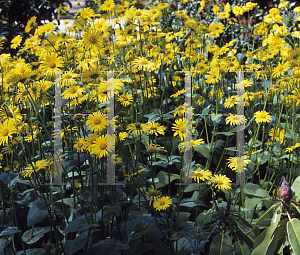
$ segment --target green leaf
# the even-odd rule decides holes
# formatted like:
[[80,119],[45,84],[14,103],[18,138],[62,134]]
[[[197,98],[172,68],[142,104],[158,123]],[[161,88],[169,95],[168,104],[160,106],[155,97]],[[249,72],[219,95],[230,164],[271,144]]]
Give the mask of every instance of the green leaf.
[[198,185],[188,185],[185,187],[184,192],[186,192],[199,191],[199,187],[200,189],[200,186],[203,191],[204,187],[206,188],[205,184],[200,184]]
[[11,237],[7,238],[0,238],[0,253],[3,253],[6,247],[11,241]]
[[209,145],[203,144],[201,144],[194,147],[195,152],[196,151],[203,156],[208,159],[210,159],[211,156],[210,153],[208,146]]
[[[156,188],[160,188],[165,186],[169,184],[169,173],[168,173],[164,171],[160,171],[156,176],[157,179],[158,177],[159,183],[156,184]],[[176,179],[180,180],[180,175],[171,173],[170,176],[170,182],[171,182]]]
[[34,224],[43,222],[49,214],[47,206],[46,208],[39,198],[38,200],[34,201],[34,205],[29,209],[27,217],[27,226],[30,227]]
[[155,255],[172,255],[173,253],[171,248],[166,244],[158,238],[155,236],[153,236],[153,250]]
[[295,202],[299,202],[300,198],[300,176],[298,176],[294,181],[291,187],[292,191],[296,193],[295,194],[294,199],[297,201]]
[[114,205],[108,205],[109,208],[115,213],[117,217],[120,215],[121,211],[121,204],[122,203],[118,202]]
[[219,132],[215,134],[218,135],[222,135],[229,136],[236,135],[236,133],[230,132]]
[[269,228],[265,228],[263,232],[255,239],[254,243],[254,247],[258,247],[263,241],[265,239],[266,233],[268,229]]
[[171,238],[170,239],[170,240],[175,241],[179,240],[182,236],[183,235],[182,232],[175,232],[177,233],[173,234]]
[[251,251],[247,244],[242,240],[239,240],[234,243],[234,247],[235,255],[250,255]]
[[32,237],[31,235],[32,229],[27,230],[22,236],[22,239],[25,243],[30,244],[36,243],[38,241],[43,237],[45,233],[50,232],[50,227],[39,227],[41,228],[35,227],[33,233]]
[[[244,185],[243,190],[244,194],[251,195],[256,197],[267,198],[269,197],[268,192],[260,187],[259,185],[251,183],[246,183],[248,184]],[[240,192],[240,188],[236,191],[239,192]]]
[[213,214],[216,212],[212,209],[209,209],[208,211],[201,213],[197,216],[195,223],[198,224],[204,225],[210,223],[211,223],[213,216]]
[[245,208],[249,209],[250,210],[254,209],[254,208],[261,200],[261,198],[259,197],[254,196],[250,195],[246,195],[245,200]]
[[[67,254],[70,255],[71,255],[85,247],[85,246],[87,242],[88,233],[87,231],[82,233],[73,240],[69,241],[71,240],[68,241],[67,250]],[[89,245],[91,241],[91,235],[89,239]]]
[[178,220],[178,224],[179,223],[185,222],[189,220],[190,216],[191,213],[187,212],[179,212]]
[[291,161],[296,164],[298,164],[298,157],[295,156],[291,154],[287,154],[283,156],[278,159],[278,160],[283,159],[287,159]]
[[17,233],[21,232],[21,230],[18,230],[17,227],[9,227],[5,229],[0,233],[0,237],[5,236],[9,236],[14,234]]
[[[47,253],[48,252],[44,249],[40,248],[33,248],[31,249],[25,250],[26,254],[27,255],[37,255],[35,254],[43,255]],[[23,250],[18,252],[17,251],[16,255],[23,255],[25,254]]]
[[210,249],[209,255],[229,255],[233,254],[232,247],[232,241],[228,234],[219,234],[215,236],[211,244]]
[[[272,238],[274,232],[277,227],[281,217],[281,209],[279,206],[276,211],[274,213],[270,227],[266,230],[264,239],[263,240],[252,252],[251,255],[264,255],[266,254],[270,244],[271,244]],[[264,233],[263,233],[260,235],[264,235]]]
[[211,115],[211,119],[214,125],[216,125],[220,123],[222,119],[222,116],[224,115]]
[[130,77],[123,75],[119,75],[117,78],[121,80],[127,81],[128,82],[132,82],[132,79]]
[[287,223],[287,228],[288,238],[291,246],[295,254],[300,254],[300,222],[298,219],[294,218]]
[[66,233],[81,231],[84,231],[93,226],[94,225],[87,223],[89,222],[85,219],[85,215],[83,215],[79,217],[70,222],[68,226],[67,226],[63,232]]
[[263,144],[261,143],[263,142],[261,142],[257,140],[256,139],[254,143],[252,140],[252,138],[251,138],[248,143],[248,146],[251,147],[257,147]]
[[282,151],[282,150],[279,146],[275,146],[273,149],[273,153],[278,157],[281,155]]
[[[237,217],[236,223],[238,227],[242,232],[245,236],[245,238],[249,240],[252,243],[254,243],[255,239],[259,233],[259,231],[258,229],[254,229],[254,231],[248,234],[247,232],[248,232],[252,229],[252,225],[248,223],[245,219],[239,216],[233,216],[236,217]],[[228,216],[231,218],[233,218],[234,217],[232,216]]]
[[270,255],[277,254],[278,251],[282,245],[285,239],[286,239],[285,232],[286,227],[284,226],[279,226],[275,231],[272,239],[271,244],[270,244],[268,249],[266,255]]
[[155,162],[151,165],[156,166],[157,165],[162,167],[165,168],[169,165],[169,163],[165,161],[157,161],[159,162]]

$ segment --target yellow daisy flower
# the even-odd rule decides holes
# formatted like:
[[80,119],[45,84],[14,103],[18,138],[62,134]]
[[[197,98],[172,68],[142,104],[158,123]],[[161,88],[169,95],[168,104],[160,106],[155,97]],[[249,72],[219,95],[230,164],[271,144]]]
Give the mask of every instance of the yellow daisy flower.
[[89,128],[91,131],[96,132],[100,132],[106,129],[107,123],[107,117],[102,115],[100,115],[96,113],[93,113],[96,115],[90,115],[87,120],[86,123],[88,125],[90,125]]
[[57,53],[53,52],[49,54],[48,54],[42,59],[40,63],[41,63],[40,67],[41,71],[47,73],[49,76],[54,75],[56,74],[54,73],[61,70],[59,69],[64,67],[64,65],[63,58],[59,56],[58,55]]
[[230,116],[226,117],[225,122],[226,120],[226,124],[230,123],[230,125],[238,125],[245,124],[246,120],[245,116],[243,115],[232,115],[230,112]]
[[79,95],[85,92],[85,89],[79,86],[73,85],[70,86],[70,87],[61,94],[64,100],[65,99],[74,99],[78,97],[79,97]]
[[126,130],[130,131],[133,135],[137,135],[145,133],[145,128],[146,124],[140,123],[131,123],[133,124],[129,124],[126,129]]
[[270,120],[272,120],[272,118],[269,114],[268,112],[264,111],[258,111],[254,113],[255,120],[257,123],[268,122],[270,123]]
[[120,141],[124,141],[128,136],[129,135],[125,132],[120,132],[119,135],[119,139]]
[[0,146],[3,145],[3,146],[8,145],[8,139],[13,137],[13,134],[17,133],[17,130],[15,126],[15,120],[11,118],[9,119],[8,119],[2,123],[0,121]]
[[192,178],[199,183],[201,179],[201,181],[203,181],[210,180],[212,175],[211,171],[202,169],[199,167],[198,169],[192,172],[192,174],[190,174],[190,178]]
[[227,162],[229,168],[230,168],[238,173],[241,173],[248,168],[245,167],[251,162],[246,155],[243,157],[231,157],[228,159],[226,159],[230,162]]
[[19,45],[20,47],[21,41],[22,43],[22,39],[21,35],[18,35],[12,39],[11,44],[11,48],[14,49],[16,49]]
[[151,187],[148,192],[145,193],[150,197],[150,200],[149,205],[151,204],[152,200],[155,201],[161,196],[161,192],[155,189],[154,190],[154,186],[152,184]]
[[217,175],[214,175],[211,179],[213,187],[218,188],[216,189],[227,190],[231,189],[231,185],[230,183],[232,182],[229,178],[224,175],[219,174],[215,174]]
[[30,163],[33,164],[29,166],[24,169],[21,173],[22,176],[25,177],[29,177],[34,173],[46,168],[48,164],[47,160],[40,160],[38,161]]
[[158,209],[158,211],[167,209],[172,203],[172,198],[171,200],[169,196],[164,196],[166,197],[161,197],[157,199],[157,200],[153,202],[153,206],[157,211]]
[[119,103],[120,101],[122,105],[127,106],[131,105],[133,101],[133,96],[129,94],[128,95],[128,91],[126,94],[121,95],[118,99]]
[[166,129],[165,127],[160,125],[160,123],[157,123],[153,121],[154,122],[150,122],[146,123],[145,130],[146,133],[151,134],[155,134],[157,137],[159,134],[164,135],[164,133]]
[[78,138],[76,142],[73,147],[75,148],[78,153],[82,153],[84,149],[84,145],[85,141],[84,138]]
[[101,31],[93,28],[90,28],[90,29],[84,32],[82,39],[88,49],[90,49],[95,52],[99,50],[103,47],[102,42],[100,38],[102,38]]

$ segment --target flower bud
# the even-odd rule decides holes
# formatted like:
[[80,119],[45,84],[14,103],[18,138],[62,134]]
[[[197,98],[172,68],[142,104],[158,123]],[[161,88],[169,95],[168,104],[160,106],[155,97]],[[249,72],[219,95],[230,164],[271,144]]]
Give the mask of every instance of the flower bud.
[[284,179],[281,186],[280,191],[280,195],[282,199],[285,203],[288,203],[292,197],[292,191],[289,184],[288,183],[285,178]]

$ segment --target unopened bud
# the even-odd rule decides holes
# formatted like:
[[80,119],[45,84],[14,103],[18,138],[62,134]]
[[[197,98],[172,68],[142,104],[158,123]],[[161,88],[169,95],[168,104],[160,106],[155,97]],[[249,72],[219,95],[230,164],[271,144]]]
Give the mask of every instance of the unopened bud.
[[280,195],[282,199],[285,203],[288,203],[292,197],[292,191],[289,184],[288,183],[285,178],[284,179],[281,186],[280,191]]

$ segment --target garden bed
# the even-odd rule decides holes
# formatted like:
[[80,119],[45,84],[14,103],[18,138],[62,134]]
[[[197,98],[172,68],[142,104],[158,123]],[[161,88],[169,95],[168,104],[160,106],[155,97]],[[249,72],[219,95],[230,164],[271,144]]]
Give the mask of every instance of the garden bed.
[[71,19],[64,32],[58,31],[54,22],[38,25],[35,17],[30,18],[23,32],[13,38],[9,44],[15,54],[1,53],[0,115],[0,254],[214,254],[300,254],[299,207],[300,194],[299,157],[300,92],[299,31],[299,8],[292,3],[282,2],[266,11],[254,2],[231,4],[225,2],[205,1],[183,1],[174,3],[164,2],[145,3],[145,9],[136,9],[136,2],[121,1],[118,5],[111,1],[96,1],[94,6],[82,8],[72,17],[68,15],[68,9],[61,5],[58,14]]

